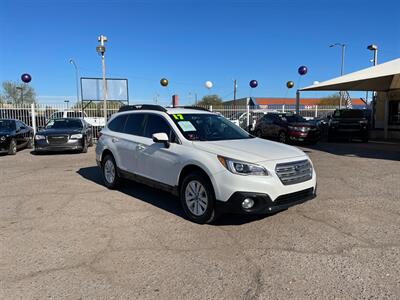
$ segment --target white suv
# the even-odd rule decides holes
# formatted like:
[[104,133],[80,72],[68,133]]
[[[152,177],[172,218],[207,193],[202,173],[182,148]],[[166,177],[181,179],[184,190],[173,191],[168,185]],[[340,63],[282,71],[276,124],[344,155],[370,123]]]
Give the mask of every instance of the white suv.
[[124,106],[119,113],[114,114],[102,131],[96,147],[96,161],[101,168],[105,185],[112,190],[119,185],[121,178],[132,179],[171,192],[180,197],[183,208],[189,219],[198,223],[210,223],[220,212],[227,212],[251,214],[264,214],[278,211],[313,198],[316,194],[316,175],[309,157],[302,151],[294,147],[254,137],[218,114],[203,110],[190,108],[165,108],[155,105]]

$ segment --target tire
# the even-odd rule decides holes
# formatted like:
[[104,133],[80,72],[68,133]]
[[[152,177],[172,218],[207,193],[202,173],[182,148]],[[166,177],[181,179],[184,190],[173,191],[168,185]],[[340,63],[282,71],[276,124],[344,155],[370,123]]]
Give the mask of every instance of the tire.
[[13,138],[10,142],[8,153],[10,155],[16,155],[17,151],[17,146],[15,138],[14,140]]
[[93,137],[91,137],[89,141],[89,142],[88,146],[91,147],[93,146]]
[[102,171],[102,175],[105,186],[109,189],[115,189],[119,187],[121,180],[118,174],[117,169],[117,165],[116,165],[114,157],[111,155],[106,155],[104,159],[102,161],[101,167]]
[[216,219],[214,190],[208,178],[201,172],[195,171],[186,176],[183,181],[180,188],[180,198],[183,209],[186,215],[190,221],[200,224],[207,224],[212,222]]
[[88,144],[86,140],[87,139],[83,139],[83,147],[81,151],[83,153],[87,153],[88,151]]
[[34,147],[34,142],[32,137],[30,137],[27,143],[27,149],[33,149]]
[[279,142],[284,143],[288,142],[287,141],[287,136],[285,132],[284,131],[280,131],[282,132],[279,132],[278,138]]

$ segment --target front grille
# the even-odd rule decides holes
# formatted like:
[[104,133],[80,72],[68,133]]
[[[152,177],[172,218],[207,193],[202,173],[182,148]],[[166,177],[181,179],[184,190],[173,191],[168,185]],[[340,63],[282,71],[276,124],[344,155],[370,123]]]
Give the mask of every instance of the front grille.
[[290,203],[308,199],[312,196],[314,191],[313,188],[309,188],[309,189],[304,190],[288,194],[284,195],[278,197],[274,202],[280,205],[290,204]]
[[277,164],[275,170],[276,173],[284,185],[289,185],[304,182],[312,178],[312,168],[311,163],[307,160],[301,160],[303,161],[298,161],[286,163]]
[[48,143],[53,145],[57,145],[67,143],[68,141],[68,135],[60,135],[58,136],[48,136],[47,139]]

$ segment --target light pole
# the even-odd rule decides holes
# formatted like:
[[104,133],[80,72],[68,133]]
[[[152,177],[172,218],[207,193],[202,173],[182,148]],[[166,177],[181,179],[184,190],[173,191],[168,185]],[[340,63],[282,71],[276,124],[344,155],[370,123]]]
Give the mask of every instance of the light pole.
[[20,90],[21,94],[21,105],[23,105],[23,87],[16,87],[17,90]]
[[[373,51],[374,56],[373,59],[373,64],[375,67],[378,63],[378,46],[374,44],[370,44],[372,45],[368,45],[367,48],[368,50]],[[374,106],[376,99],[376,93],[374,90],[372,93],[372,126],[374,129],[375,115],[374,117],[375,111]]]
[[73,65],[75,69],[76,85],[77,100],[78,104],[80,102],[79,91],[79,73],[78,68],[74,60],[72,58],[68,61],[71,62],[69,63]]
[[[345,49],[346,45],[342,43],[336,43],[329,46],[331,48],[337,46],[341,47],[341,70],[340,75],[343,76],[344,72],[344,63]],[[341,106],[343,94],[341,91],[340,94],[339,108],[341,108]]]
[[101,57],[102,59],[102,70],[103,90],[103,98],[104,102],[103,103],[104,115],[105,123],[107,120],[107,85],[105,71],[106,73],[105,64],[105,58],[104,56],[106,48],[105,47],[105,42],[107,42],[107,37],[101,34],[98,38],[98,42],[101,44],[96,47],[96,50]]

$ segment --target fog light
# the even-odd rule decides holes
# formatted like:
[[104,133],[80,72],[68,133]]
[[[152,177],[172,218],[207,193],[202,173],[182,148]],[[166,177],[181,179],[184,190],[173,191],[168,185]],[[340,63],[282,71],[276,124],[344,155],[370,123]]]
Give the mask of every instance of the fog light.
[[246,198],[242,203],[242,207],[245,209],[249,209],[253,207],[254,205],[254,200],[250,198]]

